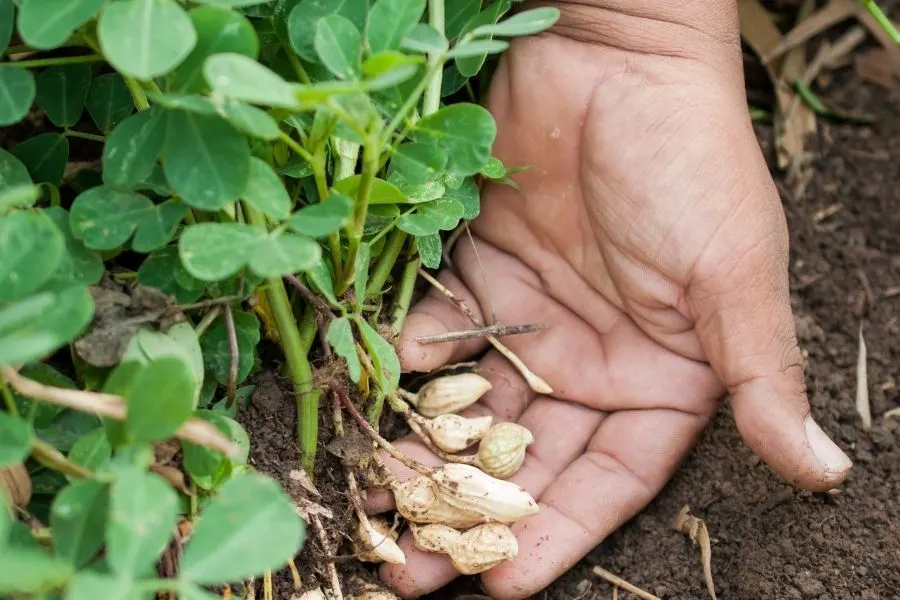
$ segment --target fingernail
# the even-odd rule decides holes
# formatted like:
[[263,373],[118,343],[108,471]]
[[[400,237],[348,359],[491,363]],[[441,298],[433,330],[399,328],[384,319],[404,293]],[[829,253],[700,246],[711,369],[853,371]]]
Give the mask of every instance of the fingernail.
[[815,421],[811,415],[806,417],[805,422],[805,427],[807,438],[813,452],[823,465],[827,474],[840,475],[846,472],[852,466],[852,462],[849,458],[828,436]]

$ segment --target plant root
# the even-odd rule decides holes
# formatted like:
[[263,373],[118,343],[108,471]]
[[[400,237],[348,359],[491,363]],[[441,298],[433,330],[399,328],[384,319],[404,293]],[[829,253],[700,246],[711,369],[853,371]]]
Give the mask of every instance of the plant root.
[[[0,374],[11,387],[23,395],[61,406],[121,421],[126,418],[127,412],[125,401],[119,396],[104,393],[65,389],[45,385],[20,375],[16,369],[6,366],[0,368]],[[237,455],[240,450],[238,446],[226,437],[209,422],[194,417],[186,421],[175,434],[178,438],[200,445],[218,450],[229,456]]]
[[660,598],[639,588],[601,567],[595,566],[593,569],[593,573],[613,585],[614,589],[619,588],[623,589],[645,600],[661,600]]
[[700,546],[701,554],[701,559],[706,587],[710,597],[713,600],[717,600],[711,569],[711,545],[708,530],[704,521],[689,514],[689,506],[685,505],[680,511],[675,520],[675,529],[689,537],[691,541]]

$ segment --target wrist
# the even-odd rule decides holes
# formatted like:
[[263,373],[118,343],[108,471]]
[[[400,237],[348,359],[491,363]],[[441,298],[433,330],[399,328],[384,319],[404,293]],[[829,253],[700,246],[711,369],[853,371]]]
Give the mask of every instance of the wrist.
[[560,10],[560,19],[549,32],[582,42],[602,45],[640,54],[720,60],[725,56],[729,61],[740,57],[740,38],[736,0],[529,0],[524,4],[532,6],[557,6]]

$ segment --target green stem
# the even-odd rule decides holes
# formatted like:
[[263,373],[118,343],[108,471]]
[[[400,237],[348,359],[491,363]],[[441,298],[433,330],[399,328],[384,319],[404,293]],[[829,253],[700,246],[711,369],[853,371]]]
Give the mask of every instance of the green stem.
[[134,104],[139,111],[143,111],[149,109],[149,102],[145,92],[137,80],[129,76],[122,76],[132,96]]
[[407,237],[406,233],[398,229],[393,229],[385,243],[384,247],[373,271],[366,290],[366,295],[371,296],[380,293],[393,268],[396,263]]
[[410,261],[405,265],[394,301],[391,323],[391,331],[394,336],[399,336],[405,322],[409,309],[416,282],[417,274],[421,259],[417,255],[416,258]]
[[274,19],[269,19],[277,33],[281,45],[284,50],[288,60],[297,75],[299,82],[306,84],[310,84],[311,80],[308,75],[298,57],[291,46],[288,40],[286,40],[277,26]]
[[299,328],[301,344],[305,354],[308,355],[315,340],[318,329],[317,324],[317,313],[312,304],[306,304],[300,321]]
[[66,129],[63,134],[67,137],[71,137],[104,143],[106,140],[105,136]]
[[367,409],[366,416],[368,422],[377,428],[383,409],[385,397],[381,390],[376,390],[374,400]]
[[105,61],[104,57],[98,54],[69,57],[63,57],[40,59],[26,60],[7,63],[2,63],[3,67],[11,66],[19,68],[31,68],[63,65],[88,63]]
[[4,379],[0,376],[0,392],[2,395],[8,412],[11,416],[18,417],[19,415],[18,408],[15,402],[14,397],[8,385]]
[[313,164],[315,160],[311,154],[286,133],[280,130],[278,139],[284,143],[296,153],[309,163],[311,167],[315,167]]
[[361,178],[356,200],[352,222],[348,232],[349,242],[348,256],[341,280],[336,291],[339,295],[344,293],[354,280],[357,258],[364,231],[365,220],[367,215],[370,195],[375,177],[379,168],[379,140],[377,130],[373,130],[369,135],[363,148],[363,165]]
[[[435,112],[439,109],[441,88],[442,87],[443,61],[440,54],[431,54],[428,58],[428,64],[433,73],[430,78],[423,102],[423,117]],[[433,27],[443,34],[445,29],[445,19],[444,0],[429,0],[428,4],[429,10],[429,21],[432,27]]]
[[94,476],[92,472],[69,459],[53,446],[39,439],[35,438],[32,443],[31,454],[35,460],[44,466],[53,470],[79,479],[90,478]]
[[877,3],[873,0],[861,0],[869,12],[880,26],[881,26],[895,44],[900,45],[900,33],[889,17],[884,13]]
[[[312,370],[304,349],[303,341],[292,312],[287,293],[281,278],[268,278],[266,285],[266,292],[295,389],[298,417],[298,441],[301,453],[301,466],[311,479],[313,475],[318,438],[318,414],[321,391],[313,386]],[[245,204],[244,209],[250,223],[265,230],[265,217],[253,206]]]
[[423,93],[436,74],[441,72],[443,62],[446,58],[445,55],[439,55],[437,63],[431,66],[429,70],[395,115],[384,131],[382,139],[381,146],[385,146],[390,143],[392,135],[407,116],[410,111],[417,105]]

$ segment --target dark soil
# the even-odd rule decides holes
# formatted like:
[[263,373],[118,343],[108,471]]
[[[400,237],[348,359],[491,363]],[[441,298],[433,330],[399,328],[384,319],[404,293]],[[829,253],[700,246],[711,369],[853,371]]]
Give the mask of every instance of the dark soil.
[[[702,600],[708,597],[702,576],[698,547],[672,528],[673,519],[684,505],[706,522],[712,539],[712,572],[720,600],[888,600],[900,598],[900,418],[884,419],[882,413],[900,405],[900,182],[900,94],[865,84],[844,68],[819,93],[831,105],[877,115],[881,120],[871,127],[819,120],[819,130],[809,147],[815,154],[811,178],[803,190],[772,170],[779,183],[791,231],[791,271],[792,297],[801,345],[808,354],[807,381],[815,417],[856,463],[853,471],[838,493],[814,494],[791,488],[750,452],[735,429],[727,402],[670,484],[650,506],[541,595],[545,598],[597,600],[614,597],[611,586],[592,575],[591,566],[599,565],[666,600]],[[298,463],[289,386],[269,378],[257,391],[243,418],[253,439],[253,466],[278,477],[296,496],[313,499],[288,476]],[[332,530],[346,533],[350,512],[338,459],[325,450],[332,426],[325,422],[316,483],[325,498],[317,501],[334,512]],[[868,352],[868,385],[874,423],[871,432],[864,431],[855,409],[856,367],[861,323]],[[314,540],[297,562],[304,574],[323,568],[322,556],[332,553]],[[472,578],[460,580],[433,596],[446,599],[478,591]],[[771,126],[757,127],[761,144],[773,164]],[[283,573],[276,579],[276,598],[290,598],[290,577]],[[363,571],[344,560],[338,563],[342,573]]]

